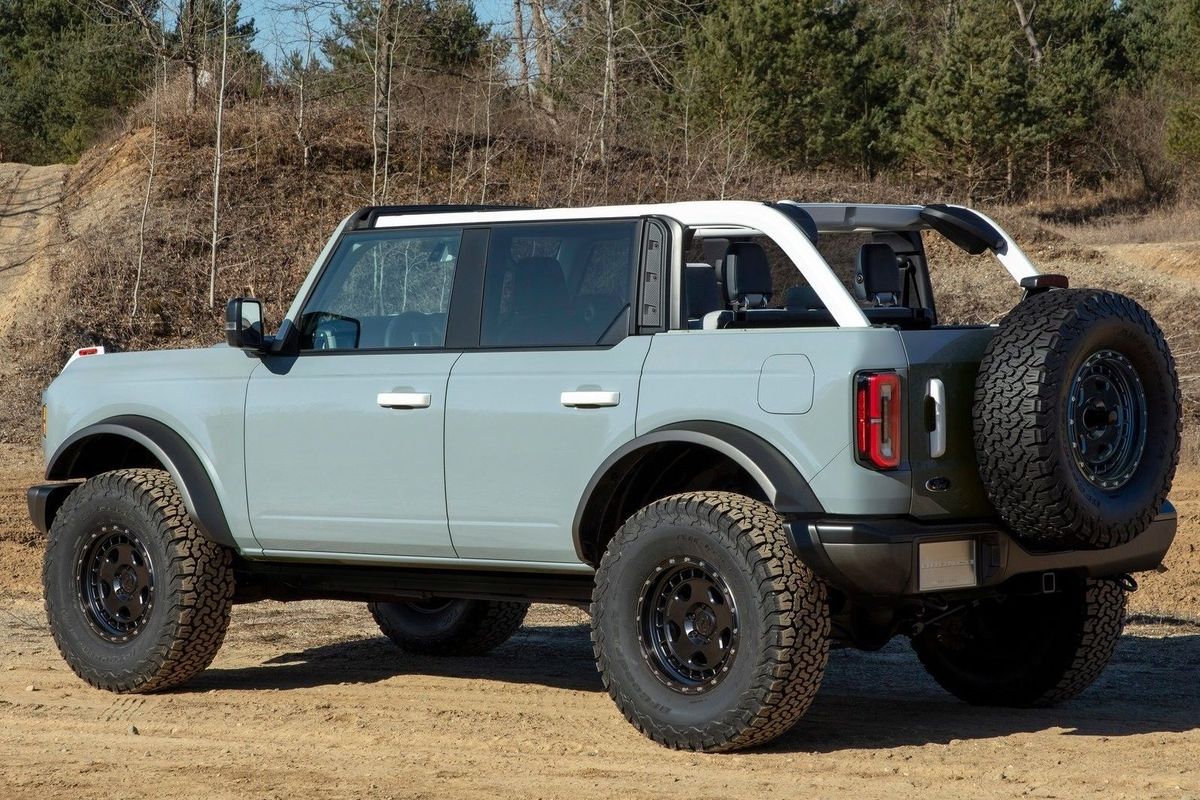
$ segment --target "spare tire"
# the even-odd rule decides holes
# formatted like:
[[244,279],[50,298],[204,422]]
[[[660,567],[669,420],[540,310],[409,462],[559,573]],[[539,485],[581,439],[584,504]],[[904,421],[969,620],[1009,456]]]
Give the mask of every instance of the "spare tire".
[[1148,312],[1130,298],[1112,292],[1084,289],[1057,289],[1033,295],[1020,302],[1001,322],[981,361],[974,397],[974,435],[977,458],[987,495],[1002,520],[1025,541],[1049,547],[1107,548],[1129,542],[1148,527],[1166,499],[1178,460],[1181,431],[1181,399],[1174,360],[1163,334]]

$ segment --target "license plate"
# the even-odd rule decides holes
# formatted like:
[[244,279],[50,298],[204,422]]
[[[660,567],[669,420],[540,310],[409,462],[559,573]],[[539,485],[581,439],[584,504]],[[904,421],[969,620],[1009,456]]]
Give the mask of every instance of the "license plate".
[[973,587],[977,585],[976,559],[976,542],[972,539],[919,543],[919,591]]

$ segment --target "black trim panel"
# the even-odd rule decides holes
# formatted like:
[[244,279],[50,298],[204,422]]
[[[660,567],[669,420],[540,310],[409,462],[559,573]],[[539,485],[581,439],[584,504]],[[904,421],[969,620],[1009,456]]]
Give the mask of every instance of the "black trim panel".
[[787,515],[819,515],[825,513],[822,505],[801,473],[778,449],[757,434],[727,423],[708,421],[688,421],[663,426],[633,439],[608,456],[591,478],[578,505],[573,524],[573,538],[577,556],[587,563],[581,535],[582,524],[593,494],[611,469],[623,459],[642,449],[665,443],[683,443],[705,446],[728,457],[744,469],[761,489],[768,500],[779,513]]
[[65,480],[87,478],[104,471],[123,466],[91,455],[88,443],[97,437],[108,436],[127,439],[147,449],[171,475],[183,497],[186,508],[203,534],[218,544],[237,549],[236,543],[208,473],[193,450],[179,434],[163,423],[150,418],[133,415],[123,415],[110,418],[82,429],[63,442],[49,460],[46,475],[47,480]]
[[282,600],[329,599],[358,601],[430,599],[435,597],[512,600],[585,605],[590,602],[594,581],[591,574],[570,574],[368,566],[360,565],[239,561],[235,567],[238,587],[234,602],[251,602],[264,599]]
[[47,534],[55,516],[68,495],[81,484],[77,483],[56,483],[35,485],[27,490],[27,503],[30,519],[35,526],[43,535]]
[[996,586],[1017,575],[1063,571],[1081,571],[1090,577],[1106,577],[1155,569],[1160,564],[1176,536],[1177,516],[1174,507],[1167,502],[1149,529],[1125,545],[1102,550],[1031,551],[1021,544],[999,523],[988,521],[930,524],[907,518],[794,519],[785,526],[801,559],[822,578],[847,594],[896,597],[919,594],[919,547],[920,543],[973,538],[976,544],[975,559],[978,584],[974,589]]

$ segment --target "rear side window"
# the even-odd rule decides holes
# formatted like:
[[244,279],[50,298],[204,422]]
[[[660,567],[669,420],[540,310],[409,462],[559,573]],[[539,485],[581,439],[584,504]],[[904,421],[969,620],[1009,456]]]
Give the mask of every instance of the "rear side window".
[[444,345],[449,304],[462,236],[462,229],[429,229],[362,233],[345,237],[323,274],[299,319],[302,350],[355,350],[440,347]]
[[485,273],[484,304],[481,325],[481,345],[485,347],[527,347],[590,346],[616,343],[628,332],[634,274],[637,267],[639,220],[551,224],[507,225],[492,228]]

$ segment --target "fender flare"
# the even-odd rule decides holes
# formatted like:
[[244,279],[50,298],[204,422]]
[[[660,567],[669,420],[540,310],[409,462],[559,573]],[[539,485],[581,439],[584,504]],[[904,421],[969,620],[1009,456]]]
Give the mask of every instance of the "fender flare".
[[181,435],[165,424],[155,419],[134,415],[121,415],[87,426],[74,433],[61,443],[47,462],[46,480],[62,481],[90,477],[89,470],[79,468],[78,460],[84,449],[83,444],[95,436],[106,435],[128,439],[145,448],[171,476],[182,497],[186,510],[203,535],[217,544],[237,550],[237,545],[210,477],[196,453]]
[[599,484],[618,462],[639,450],[661,443],[683,443],[704,446],[729,458],[745,470],[760,488],[770,504],[783,516],[824,514],[824,509],[808,482],[793,463],[768,441],[755,433],[731,424],[712,421],[686,421],[663,426],[630,440],[607,457],[590,479],[578,504],[572,527],[573,543],[578,557],[586,563],[581,533],[585,513]]

